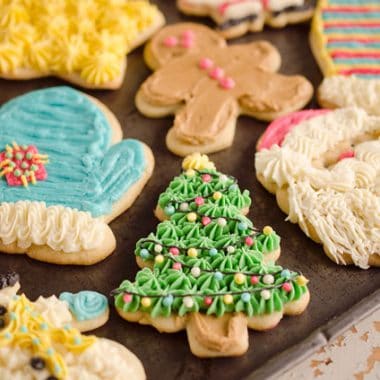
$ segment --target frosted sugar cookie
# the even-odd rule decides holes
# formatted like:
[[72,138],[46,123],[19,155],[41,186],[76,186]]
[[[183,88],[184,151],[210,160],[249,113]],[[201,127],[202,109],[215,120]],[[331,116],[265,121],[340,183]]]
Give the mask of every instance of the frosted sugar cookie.
[[155,6],[144,0],[107,1],[99,0],[78,1],[74,0],[33,0],[29,1],[5,0],[0,3],[0,77],[8,79],[28,79],[53,75],[59,77],[86,88],[95,88],[114,89],[120,87],[123,81],[126,69],[126,54],[149,38],[154,32],[164,24],[164,17]]
[[283,211],[289,215],[288,219],[294,223],[298,223],[304,232],[311,238],[322,245],[329,258],[338,264],[354,264],[364,269],[380,264],[380,117],[370,116],[363,110],[358,108],[344,108],[335,111],[323,110],[305,111],[286,116],[275,121],[270,125],[259,141],[255,161],[257,178],[269,191],[276,194],[278,204]]
[[100,261],[112,253],[115,247],[115,238],[107,224],[130,206],[139,194],[152,173],[154,162],[152,153],[146,145],[136,140],[123,140],[120,125],[112,113],[100,102],[68,87],[57,87],[31,92],[12,100],[0,107],[0,168],[0,251],[7,253],[24,253],[33,258],[52,263],[89,265]]

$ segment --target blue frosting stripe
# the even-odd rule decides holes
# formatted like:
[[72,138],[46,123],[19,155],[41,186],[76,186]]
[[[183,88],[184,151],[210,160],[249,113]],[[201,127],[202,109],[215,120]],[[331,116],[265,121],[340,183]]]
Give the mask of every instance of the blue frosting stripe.
[[0,108],[0,150],[14,140],[19,144],[36,145],[40,153],[48,154],[50,163],[47,165],[48,179],[28,188],[8,186],[4,179],[0,179],[0,202],[14,202],[21,200],[45,201],[49,205],[59,204],[89,212],[94,216],[109,214],[112,208],[112,204],[119,200],[132,185],[141,178],[146,166],[143,144],[139,141],[130,139],[111,146],[112,131],[108,122],[102,111],[82,93],[69,87],[55,87],[31,92],[10,101]]

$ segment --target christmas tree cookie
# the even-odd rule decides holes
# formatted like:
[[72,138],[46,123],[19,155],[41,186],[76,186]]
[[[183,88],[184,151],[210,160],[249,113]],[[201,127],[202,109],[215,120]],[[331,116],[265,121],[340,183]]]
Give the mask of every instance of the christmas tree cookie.
[[[280,239],[270,226],[265,227],[262,234],[258,234],[253,225],[241,212],[243,208],[222,200],[223,196],[219,199],[204,197],[205,202],[189,202],[186,210],[174,210],[169,219],[160,223],[155,233],[138,241],[136,249],[137,262],[143,269],[138,273],[134,282],[126,280],[114,291],[116,310],[126,320],[152,325],[161,332],[175,332],[186,329],[191,350],[196,356],[203,357],[235,356],[244,354],[248,348],[248,327],[257,330],[265,330],[275,327],[284,315],[295,315],[304,312],[309,300],[309,293],[306,286],[307,280],[302,274],[285,269],[273,263],[278,257]],[[193,177],[202,175],[203,170],[220,175],[204,155],[187,157],[184,162],[185,176],[194,171]],[[198,164],[200,160],[209,166],[209,170]],[[175,195],[184,194],[180,190]]]

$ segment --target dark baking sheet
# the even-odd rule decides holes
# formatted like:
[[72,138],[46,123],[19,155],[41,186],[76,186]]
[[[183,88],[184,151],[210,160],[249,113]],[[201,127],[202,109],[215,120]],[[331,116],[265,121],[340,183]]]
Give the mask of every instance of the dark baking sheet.
[[[153,328],[125,322],[112,310],[110,321],[103,327],[97,330],[96,334],[114,339],[126,345],[140,358],[150,379],[239,379],[247,376],[252,379],[267,378],[286,364],[290,365],[308,350],[324,343],[330,336],[361,316],[366,311],[379,305],[379,294],[363,302],[356,310],[347,311],[354,305],[380,288],[379,270],[373,269],[365,271],[352,267],[337,266],[324,255],[321,247],[310,240],[302,233],[298,226],[284,221],[285,217],[278,208],[274,197],[263,189],[254,177],[254,154],[256,141],[267,125],[246,117],[240,117],[233,148],[211,155],[219,170],[238,177],[241,187],[250,189],[253,200],[250,216],[259,228],[270,223],[282,237],[282,254],[279,262],[284,266],[302,271],[310,280],[311,302],[305,313],[299,317],[285,318],[278,327],[267,333],[250,332],[250,349],[243,357],[208,360],[199,360],[190,353],[185,332],[174,334],[160,334]],[[157,221],[152,213],[159,195],[180,169],[181,159],[171,154],[165,147],[165,135],[173,119],[148,119],[137,113],[133,100],[140,83],[150,74],[142,59],[142,47],[129,55],[127,76],[123,87],[117,91],[90,91],[91,95],[95,96],[109,106],[119,119],[124,130],[124,136],[141,139],[152,147],[156,160],[156,169],[151,180],[132,208],[110,224],[118,240],[117,250],[112,256],[100,264],[90,267],[67,267],[50,265],[31,260],[23,256],[0,255],[0,272],[11,269],[20,273],[22,281],[22,290],[32,298],[64,291],[96,290],[107,294],[125,278],[133,279],[137,270],[133,251],[135,242],[156,228]],[[279,48],[283,59],[281,72],[289,74],[303,74],[317,86],[322,78],[308,46],[308,25],[299,25],[280,30],[267,29],[262,33],[249,35],[235,42],[265,39],[271,41]],[[0,80],[0,104],[33,89],[64,84],[60,79],[48,78],[31,81],[17,82]],[[190,19],[179,14],[174,7],[174,1],[157,1],[170,23]],[[343,318],[334,319],[344,313]],[[317,106],[314,101],[310,106]],[[192,19],[201,22],[206,20]]]

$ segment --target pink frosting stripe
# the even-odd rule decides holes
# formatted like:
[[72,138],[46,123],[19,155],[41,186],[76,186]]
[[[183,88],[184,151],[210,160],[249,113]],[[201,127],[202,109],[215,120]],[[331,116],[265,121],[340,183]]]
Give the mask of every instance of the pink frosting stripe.
[[343,51],[339,50],[341,51],[333,51],[330,53],[333,58],[380,58],[380,52],[357,52]]
[[327,109],[320,109],[316,110],[306,110],[292,113],[284,116],[277,119],[271,123],[269,125],[260,139],[257,148],[258,152],[264,149],[268,149],[275,144],[281,146],[284,139],[287,134],[296,126],[300,123],[304,121],[331,111]]
[[345,75],[362,74],[380,74],[380,68],[354,68],[350,69],[345,69],[339,70],[339,74]]

